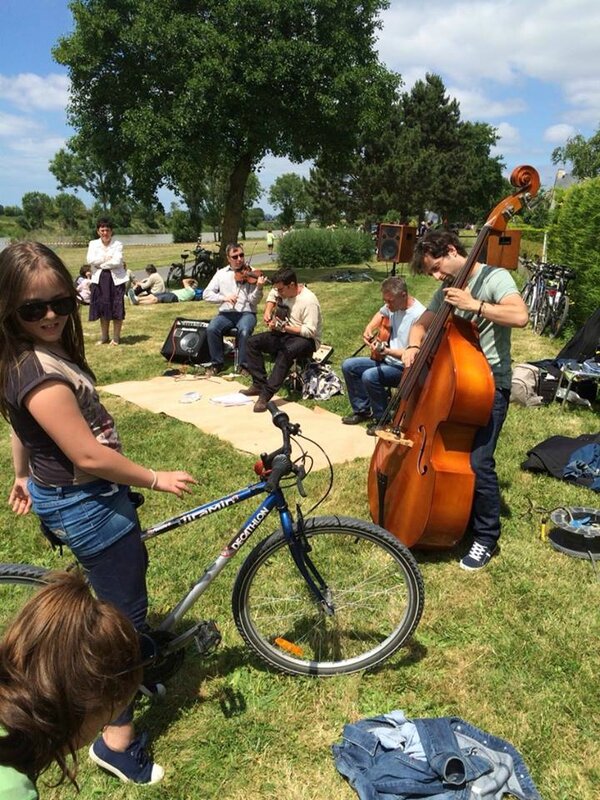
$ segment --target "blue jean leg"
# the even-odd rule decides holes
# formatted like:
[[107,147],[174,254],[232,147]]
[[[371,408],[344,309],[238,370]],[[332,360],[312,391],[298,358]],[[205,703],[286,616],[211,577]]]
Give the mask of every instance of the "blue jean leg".
[[251,312],[220,312],[217,316],[212,319],[207,328],[207,339],[211,361],[220,365],[224,363],[224,357],[223,336],[233,328],[238,328],[238,348],[240,365],[245,365],[247,339],[252,333],[256,324],[256,314]]
[[367,357],[353,357],[345,360],[342,365],[342,369],[348,392],[348,397],[353,411],[357,413],[367,413],[372,412],[376,419],[381,419],[389,402],[389,393],[388,388],[398,386],[402,375],[402,368],[382,363],[378,363]]
[[501,534],[500,517],[500,495],[499,484],[495,466],[494,452],[507,413],[510,394],[510,390],[497,388],[495,392],[493,408],[487,425],[479,429],[474,439],[471,457],[471,466],[475,474],[475,485],[470,524],[470,528],[475,540],[488,548],[494,548]]

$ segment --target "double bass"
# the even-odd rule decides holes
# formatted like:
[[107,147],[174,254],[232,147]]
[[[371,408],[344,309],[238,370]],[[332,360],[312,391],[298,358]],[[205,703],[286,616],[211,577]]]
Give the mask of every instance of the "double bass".
[[[472,505],[475,477],[469,464],[474,435],[489,419],[494,397],[494,382],[488,362],[481,350],[475,323],[454,315],[451,304],[443,303],[433,320],[411,367],[406,369],[389,407],[391,422],[377,432],[377,444],[369,467],[368,492],[371,515],[375,522],[391,532],[406,545],[435,549],[450,549],[461,539],[468,525]],[[491,233],[502,233],[506,228],[507,222],[538,193],[540,181],[537,171],[528,165],[514,169],[510,179],[515,191],[495,207],[484,224],[462,268],[453,281],[452,286],[464,289],[474,266]]]

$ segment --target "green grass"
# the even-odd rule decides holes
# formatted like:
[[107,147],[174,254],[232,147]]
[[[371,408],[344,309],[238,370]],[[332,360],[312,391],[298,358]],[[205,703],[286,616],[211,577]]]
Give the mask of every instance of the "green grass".
[[[165,700],[141,706],[138,723],[151,733],[156,759],[166,767],[165,781],[153,789],[123,786],[91,765],[82,753],[80,775],[82,800],[99,797],[228,800],[318,800],[356,797],[334,769],[330,749],[347,721],[401,707],[409,716],[457,715],[512,742],[522,753],[543,796],[553,800],[594,800],[600,776],[598,764],[598,659],[600,585],[589,563],[561,555],[539,540],[540,514],[531,508],[597,504],[596,496],[585,489],[519,470],[527,449],[556,432],[572,436],[598,429],[597,413],[584,410],[561,410],[558,404],[543,408],[511,407],[496,454],[504,504],[502,552],[481,575],[458,570],[456,553],[417,554],[426,585],[425,612],[410,646],[375,672],[324,680],[299,679],[268,672],[247,652],[231,620],[230,593],[235,567],[221,575],[191,615],[218,620],[224,642],[214,658],[202,661],[190,651],[182,670],[171,680]],[[216,497],[251,481],[253,458],[183,422],[147,412],[105,393],[103,401],[116,418],[126,453],[139,462],[161,468],[187,468],[200,479],[194,503]],[[128,307],[121,349],[94,347],[99,325],[84,323],[89,358],[101,384],[160,375],[166,364],[158,353],[175,314],[210,319],[216,308],[199,302],[182,306]],[[232,529],[245,517],[240,507],[149,542],[152,613],[161,613],[180,596],[216,554]],[[319,273],[304,275],[322,303],[325,342],[334,346],[333,368],[360,346],[363,327],[379,304],[383,265],[374,265],[376,283],[341,284],[321,282]],[[16,518],[3,505],[0,559],[58,566],[70,560],[51,553],[39,533],[34,517]],[[318,511],[369,518],[366,490],[368,459],[335,467],[335,488]],[[516,362],[554,355],[562,344],[515,330],[513,353]],[[141,522],[149,524],[179,511],[185,506],[173,496],[147,492]],[[127,248],[128,263],[166,263],[173,258],[160,248]],[[12,483],[7,429],[2,424],[0,453],[5,497]],[[425,303],[436,286],[429,278],[410,278],[410,290]],[[307,509],[325,488],[325,476],[318,472],[307,479]],[[43,798],[75,797],[71,788],[47,789],[41,786]],[[350,410],[345,396],[333,398],[325,407],[341,414]],[[67,253],[72,268],[80,264],[80,253]],[[348,435],[362,435],[355,427]]]

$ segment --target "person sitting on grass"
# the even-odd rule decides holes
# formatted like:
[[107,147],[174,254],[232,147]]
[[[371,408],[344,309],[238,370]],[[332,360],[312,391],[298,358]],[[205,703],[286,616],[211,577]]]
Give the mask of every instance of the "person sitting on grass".
[[142,680],[142,673],[139,638],[131,622],[113,605],[95,597],[80,571],[50,573],[47,584],[27,602],[8,627],[0,644],[0,797],[12,800],[35,800],[38,796],[36,782],[52,763],[57,764],[61,774],[59,784],[68,779],[76,786],[77,750],[92,741],[105,726],[128,706]]
[[155,294],[151,294],[146,296],[137,296],[132,289],[128,292],[128,297],[134,305],[148,305],[160,303],[176,303],[195,299],[198,284],[196,280],[191,278],[183,278],[182,284],[182,288]]
[[131,299],[129,292],[133,291],[136,297],[166,293],[166,289],[164,281],[162,277],[158,272],[156,267],[152,264],[148,264],[145,268],[148,277],[140,281],[134,280],[133,285],[128,291],[128,297]]

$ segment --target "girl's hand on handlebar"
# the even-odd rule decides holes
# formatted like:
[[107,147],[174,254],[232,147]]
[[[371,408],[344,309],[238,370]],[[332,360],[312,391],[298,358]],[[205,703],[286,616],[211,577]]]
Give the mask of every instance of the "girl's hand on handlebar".
[[184,493],[192,493],[189,484],[197,485],[198,482],[186,471],[156,471],[157,480],[154,489],[158,491],[173,493],[179,497],[182,497]]

